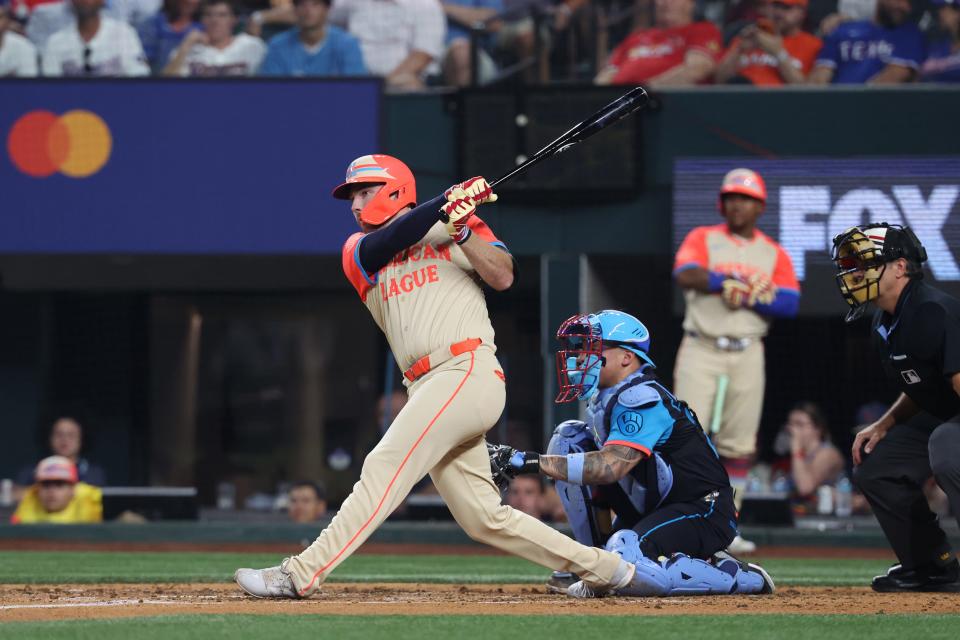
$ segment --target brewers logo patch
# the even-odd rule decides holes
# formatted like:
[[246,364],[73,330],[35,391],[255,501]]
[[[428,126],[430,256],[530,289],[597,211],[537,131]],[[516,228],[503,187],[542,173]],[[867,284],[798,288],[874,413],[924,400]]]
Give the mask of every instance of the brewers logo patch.
[[633,412],[625,412],[619,416],[617,421],[619,429],[624,435],[634,435],[639,432],[642,425],[642,417],[640,414]]

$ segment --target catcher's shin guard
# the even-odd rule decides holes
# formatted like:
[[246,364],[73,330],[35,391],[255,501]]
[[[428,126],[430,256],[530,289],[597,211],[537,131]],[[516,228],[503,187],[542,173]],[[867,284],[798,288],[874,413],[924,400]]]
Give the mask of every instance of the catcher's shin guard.
[[[592,491],[589,486],[583,486],[557,480],[555,486],[575,538],[580,543],[589,546],[601,546],[602,537],[593,506]],[[587,425],[581,421],[569,420],[557,426],[547,448],[547,454],[565,456],[570,453],[576,453],[597,450],[596,444],[587,429]]]
[[615,590],[618,596],[658,596],[772,593],[774,588],[769,575],[758,566],[739,562],[731,557],[719,559],[716,564],[679,553],[674,554],[668,559],[662,557],[657,561],[644,557],[640,549],[639,536],[633,530],[621,530],[612,535],[605,549],[621,556],[625,561],[632,562],[637,568],[629,584]]

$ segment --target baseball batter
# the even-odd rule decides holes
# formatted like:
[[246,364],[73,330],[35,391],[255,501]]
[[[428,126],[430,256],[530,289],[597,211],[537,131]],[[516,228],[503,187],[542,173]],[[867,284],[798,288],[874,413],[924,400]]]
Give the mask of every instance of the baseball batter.
[[[675,257],[674,273],[677,284],[684,290],[686,309],[683,325],[685,334],[677,354],[674,389],[695,411],[703,427],[709,431],[730,478],[731,484],[741,495],[755,451],[765,385],[765,368],[762,338],[766,335],[771,318],[795,316],[799,301],[799,286],[790,258],[780,245],[756,228],[756,222],[764,208],[767,196],[765,184],[759,174],[748,169],[735,169],[724,176],[718,203],[726,223],[694,228],[685,238]],[[744,543],[738,538],[731,550],[742,552],[752,551],[750,543]]]
[[344,272],[386,338],[403,373],[410,400],[363,463],[360,479],[330,524],[306,550],[274,567],[260,570],[238,569],[234,578],[244,591],[258,597],[305,597],[315,592],[333,570],[358,548],[427,472],[456,520],[472,538],[555,570],[568,570],[581,576],[585,583],[601,591],[630,586],[636,566],[607,551],[584,546],[527,515],[504,505],[492,480],[484,435],[504,410],[505,379],[495,354],[494,336],[480,281],[500,291],[511,286],[514,275],[513,260],[506,248],[475,213],[476,205],[497,200],[484,178],[475,178],[450,188],[446,193],[417,207],[413,173],[401,161],[386,155],[369,155],[356,159],[348,168],[346,181],[334,190],[334,197],[349,200],[361,231],[348,238],[341,253]]

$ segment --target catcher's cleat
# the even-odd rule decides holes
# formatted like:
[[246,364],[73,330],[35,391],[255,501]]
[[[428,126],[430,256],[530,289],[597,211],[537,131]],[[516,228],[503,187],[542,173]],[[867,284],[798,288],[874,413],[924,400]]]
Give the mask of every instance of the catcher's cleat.
[[[774,594],[776,588],[772,577],[759,565],[742,561],[725,550],[713,554],[712,561],[713,565],[737,578],[732,593],[744,592],[762,595]],[[740,572],[751,575],[739,576]]]
[[549,593],[560,594],[566,595],[570,586],[579,581],[579,577],[572,573],[568,572],[554,571],[546,584],[546,588]]
[[239,569],[235,572],[234,579],[244,592],[252,596],[260,598],[298,598],[299,596],[290,575],[286,570],[286,564],[289,559],[285,559],[281,565],[258,570],[246,568]]
[[756,552],[757,545],[752,541],[745,539],[738,534],[731,542],[726,551],[732,554],[750,554]]

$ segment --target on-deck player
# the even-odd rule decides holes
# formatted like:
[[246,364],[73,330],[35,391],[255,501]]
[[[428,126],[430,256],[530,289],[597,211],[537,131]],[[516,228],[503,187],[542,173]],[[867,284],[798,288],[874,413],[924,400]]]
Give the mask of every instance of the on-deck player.
[[[763,339],[773,318],[796,316],[799,299],[799,285],[789,256],[780,245],[756,228],[756,223],[764,209],[767,197],[766,187],[760,175],[749,169],[739,168],[726,173],[720,189],[719,209],[726,222],[718,225],[696,227],[687,235],[676,254],[674,272],[676,282],[684,291],[686,310],[683,324],[684,336],[676,357],[674,391],[690,405],[711,437],[736,491],[735,502],[739,506],[755,451],[764,395],[765,373]],[[733,554],[754,551],[756,545],[737,536],[729,549]]]
[[[501,496],[493,482],[484,435],[502,414],[505,398],[505,380],[495,354],[494,336],[480,280],[499,291],[511,286],[514,276],[513,261],[505,246],[475,213],[476,205],[497,200],[484,178],[475,178],[449,188],[446,193],[417,207],[414,176],[405,164],[387,155],[367,155],[357,159],[348,167],[346,181],[334,190],[334,197],[351,201],[351,208],[362,231],[348,238],[341,253],[344,272],[387,339],[404,376],[410,400],[363,463],[360,479],[330,524],[306,550],[274,567],[259,570],[239,569],[234,578],[244,591],[257,597],[304,597],[314,593],[333,570],[356,550],[405,497],[414,485],[428,472],[453,516],[470,537],[552,569],[576,573],[595,590],[629,589],[635,573],[634,565],[605,550],[585,546],[520,511],[501,505]],[[440,210],[447,221],[438,220]]]

